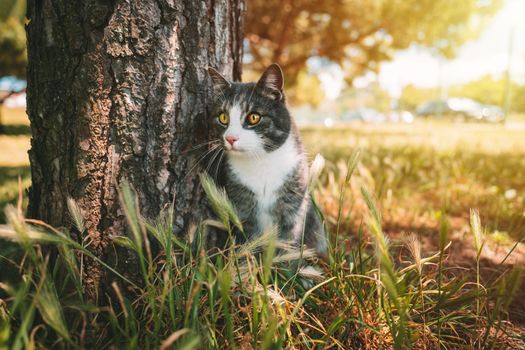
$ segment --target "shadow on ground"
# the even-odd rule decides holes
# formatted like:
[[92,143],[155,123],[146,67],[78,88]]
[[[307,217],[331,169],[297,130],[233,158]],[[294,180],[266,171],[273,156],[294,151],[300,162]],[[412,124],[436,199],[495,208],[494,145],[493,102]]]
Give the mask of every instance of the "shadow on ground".
[[7,124],[2,126],[0,130],[0,135],[11,136],[18,136],[23,135],[30,136],[31,134],[31,130],[29,125],[21,124]]

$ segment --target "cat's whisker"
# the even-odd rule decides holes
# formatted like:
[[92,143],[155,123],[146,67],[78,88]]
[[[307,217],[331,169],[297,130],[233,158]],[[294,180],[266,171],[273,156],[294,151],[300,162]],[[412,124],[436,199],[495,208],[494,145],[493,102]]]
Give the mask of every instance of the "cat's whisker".
[[186,178],[191,174],[199,164],[199,163],[205,159],[208,155],[217,150],[217,148],[221,147],[220,145],[216,145],[202,155],[192,167],[188,172],[185,177]]
[[219,139],[214,139],[194,146],[191,149],[201,148],[200,147],[208,145],[217,144],[221,142],[221,140]]
[[192,147],[189,149],[181,153],[184,154],[197,150],[206,146],[212,145],[216,145],[220,143],[220,140],[218,139],[214,140],[213,140],[202,143]]
[[272,143],[269,143],[265,144],[271,151],[276,150],[278,147],[279,149],[279,147]]
[[219,151],[215,153],[216,154],[212,156],[209,163],[206,168],[206,173],[210,174],[209,173],[209,171],[211,167],[215,161],[217,157],[218,156],[220,155],[222,150],[220,148]]
[[262,139],[260,140],[263,146],[269,148],[271,152],[272,151],[278,148],[275,144],[271,142],[264,139]]
[[218,178],[218,176],[221,164],[224,158],[225,152],[223,151],[221,152],[220,153],[220,157],[216,167],[215,174],[215,178]]

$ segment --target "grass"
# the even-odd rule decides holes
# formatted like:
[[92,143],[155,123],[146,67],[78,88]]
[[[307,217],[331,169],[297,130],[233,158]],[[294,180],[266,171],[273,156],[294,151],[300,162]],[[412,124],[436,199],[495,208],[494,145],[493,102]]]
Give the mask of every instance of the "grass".
[[[30,184],[29,158],[27,153],[30,146],[30,135],[29,122],[23,109],[9,109],[4,107],[0,107],[1,119],[4,127],[4,131],[0,136],[0,209],[3,209],[8,203],[15,204],[18,197],[18,177],[20,176],[22,180],[22,188],[27,189]],[[0,223],[5,223],[5,216],[3,210],[0,210]]]
[[[14,242],[17,247],[2,256],[5,264],[17,269],[19,275],[0,284],[5,296],[0,304],[0,346],[11,349],[65,347],[111,348],[209,348],[319,348],[408,349],[451,348],[493,349],[508,345],[505,316],[520,283],[522,272],[518,267],[502,275],[489,286],[453,276],[438,262],[447,258],[448,244],[432,256],[422,255],[417,237],[412,237],[408,245],[413,256],[399,264],[391,253],[395,251],[383,231],[381,214],[369,192],[362,187],[362,195],[367,204],[366,229],[371,234],[373,250],[369,249],[360,229],[355,246],[349,249],[332,240],[327,261],[317,261],[309,250],[298,250],[286,242],[278,241],[272,231],[244,245],[236,245],[233,240],[225,250],[209,255],[202,244],[207,224],[198,226],[190,241],[173,237],[173,207],[152,222],[141,217],[133,191],[126,184],[121,190],[121,205],[127,218],[130,235],[114,237],[114,244],[134,253],[140,268],[138,279],[127,276],[91,254],[84,240],[77,241],[68,232],[52,229],[37,221],[25,220],[20,211],[11,206],[6,207],[8,225],[0,227],[0,238]],[[103,265],[112,277],[105,294],[97,300],[87,300],[82,289],[83,259],[90,258]],[[213,224],[230,229],[239,222],[227,199],[204,177],[203,183],[218,212],[222,220]],[[79,233],[86,231],[79,210],[71,200],[68,208]],[[472,212],[472,234],[481,240],[479,216]],[[57,246],[57,256],[50,260],[50,251],[43,246]],[[159,247],[158,255],[152,255],[150,248],[154,241]],[[447,242],[447,230],[442,230],[442,241]]]
[[[329,227],[331,243],[327,260],[319,260],[291,249],[285,242],[277,242],[270,233],[244,246],[232,244],[225,250],[210,257],[201,243],[208,223],[231,228],[239,223],[226,198],[204,180],[206,191],[212,199],[221,222],[204,222],[196,228],[191,242],[172,237],[171,209],[154,219],[141,218],[131,188],[122,189],[122,204],[128,220],[130,236],[115,238],[114,244],[138,256],[139,278],[131,279],[107,268],[111,281],[97,303],[82,294],[83,263],[89,257],[88,242],[75,240],[68,232],[56,232],[23,220],[23,213],[10,207],[7,211],[8,225],[0,228],[0,235],[12,243],[1,242],[1,264],[15,271],[0,280],[0,349],[67,347],[118,348],[246,348],[275,349],[280,348],[433,349],[495,349],[520,346],[519,321],[524,321],[523,306],[519,304],[523,251],[517,242],[525,233],[525,143],[522,130],[493,125],[420,123],[412,125],[358,125],[331,129],[303,128],[304,139],[310,154],[322,153],[328,161],[313,192]],[[70,203],[70,212],[79,232],[85,229],[74,203]],[[49,246],[57,246],[58,258],[48,259]],[[16,203],[17,182],[9,182],[14,193],[9,202]],[[148,248],[155,243],[160,250],[154,255]],[[359,162],[352,150],[361,149]]]
[[[320,190],[321,206],[330,212],[327,216],[336,217],[338,190],[345,175],[344,160],[352,149],[359,147],[363,150],[362,162],[354,178],[355,182],[364,184],[374,192],[384,213],[386,230],[390,232],[416,230],[437,231],[436,215],[443,211],[451,216],[453,228],[457,230],[468,225],[470,208],[477,208],[491,234],[498,231],[500,237],[508,237],[510,241],[521,238],[525,233],[525,146],[524,129],[510,130],[498,125],[476,125],[424,123],[413,125],[363,126],[328,129],[310,128],[302,131],[311,154],[322,153],[329,161],[329,171],[325,172],[324,185]],[[358,212],[359,206],[351,195],[343,207],[350,211]],[[359,191],[354,184],[351,188],[353,193]],[[356,220],[350,219],[349,225]]]
[[29,122],[23,109],[9,109],[1,106],[0,112],[2,116],[2,124],[4,128],[3,133],[0,134],[0,162],[0,166],[5,167],[16,167],[27,166],[29,162],[27,151],[28,151],[30,143],[30,133]]

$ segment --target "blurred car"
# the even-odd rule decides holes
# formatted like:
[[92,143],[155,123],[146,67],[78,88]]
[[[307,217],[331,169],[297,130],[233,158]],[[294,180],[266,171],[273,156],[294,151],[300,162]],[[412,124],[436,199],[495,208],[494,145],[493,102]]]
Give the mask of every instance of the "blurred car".
[[468,98],[449,98],[445,100],[436,100],[427,102],[417,107],[416,112],[417,116],[431,116],[440,115],[451,116],[456,118],[460,118],[465,121],[501,122],[504,118],[504,113],[502,109],[497,106],[491,105],[485,105]]
[[505,113],[504,112],[500,107],[493,105],[480,105],[482,106],[482,110],[481,114],[482,116],[482,120],[484,121],[496,123],[503,122],[505,117]]
[[369,123],[381,123],[387,120],[386,115],[374,109],[370,108],[358,108],[358,109],[351,111],[344,112],[341,116],[341,120],[345,122],[355,121],[359,121]]
[[323,124],[324,124],[326,128],[327,127],[329,128],[334,126],[335,122],[333,119],[334,118],[329,117],[327,118],[325,118]]
[[[4,100],[4,106],[8,108],[22,108],[26,107],[26,93],[24,92],[20,92],[22,93],[18,93],[12,94]],[[1,95],[1,91],[0,94],[0,99],[2,98]]]
[[5,77],[0,77],[0,91],[22,91],[26,89],[27,84],[25,80],[22,80],[12,76],[3,76]]
[[22,80],[12,76],[7,76],[5,77],[0,77],[0,104],[4,104],[7,108],[17,108],[26,106],[26,95],[25,91],[27,84],[25,80]]
[[400,122],[405,123],[411,123],[415,120],[413,113],[410,112],[405,110],[400,110],[402,111],[392,111],[386,115],[389,122],[398,123]]

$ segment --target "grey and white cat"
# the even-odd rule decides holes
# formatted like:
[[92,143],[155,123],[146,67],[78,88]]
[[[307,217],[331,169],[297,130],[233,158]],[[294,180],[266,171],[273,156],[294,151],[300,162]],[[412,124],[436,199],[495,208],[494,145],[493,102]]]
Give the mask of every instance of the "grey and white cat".
[[[276,64],[271,64],[266,70],[257,83],[230,82],[214,69],[210,68],[209,73],[213,83],[214,101],[210,109],[211,123],[215,138],[215,147],[220,150],[224,150],[225,158],[218,165],[216,181],[220,187],[224,187],[242,222],[245,233],[251,236],[260,234],[273,227],[277,227],[279,238],[292,240],[298,244],[302,242],[320,253],[325,253],[327,245],[324,229],[308,192],[308,167],[307,158],[296,126],[288,110],[283,90],[283,75],[280,67]],[[239,234],[237,240],[244,239]]]

